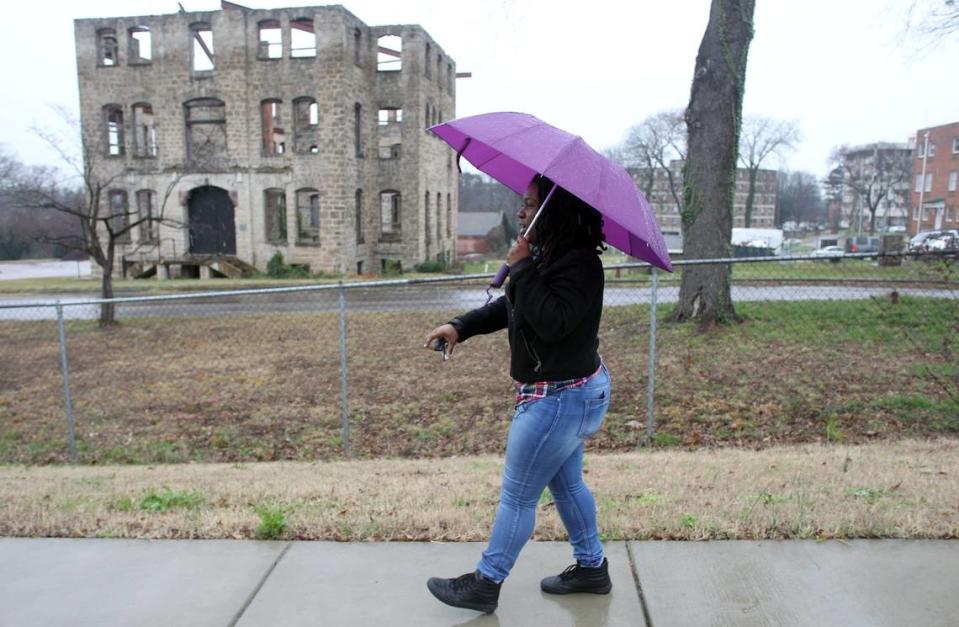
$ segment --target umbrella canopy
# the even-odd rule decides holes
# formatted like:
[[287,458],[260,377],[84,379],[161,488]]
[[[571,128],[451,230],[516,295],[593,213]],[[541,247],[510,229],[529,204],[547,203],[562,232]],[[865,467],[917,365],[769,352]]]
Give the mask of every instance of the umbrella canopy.
[[624,168],[604,157],[588,145],[583,139],[552,126],[531,115],[511,112],[498,112],[460,118],[434,126],[429,129],[478,168],[519,194],[523,194],[536,174],[544,175],[597,210],[604,216],[604,232],[607,242],[631,256],[641,259],[667,271],[673,271],[664,240],[649,204]]

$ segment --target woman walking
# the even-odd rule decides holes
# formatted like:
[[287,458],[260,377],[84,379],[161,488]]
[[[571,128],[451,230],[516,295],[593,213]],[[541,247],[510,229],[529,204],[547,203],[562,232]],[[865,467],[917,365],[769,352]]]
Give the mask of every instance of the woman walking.
[[[507,443],[501,495],[490,539],[475,571],[452,579],[430,578],[428,588],[439,600],[453,606],[491,612],[497,607],[500,588],[533,531],[537,504],[544,488],[548,487],[567,531],[576,562],[560,574],[542,579],[541,590],[558,595],[579,592],[606,594],[611,590],[608,566],[599,538],[594,500],[582,477],[584,442],[600,429],[610,401],[610,377],[598,353],[598,331],[603,305],[604,276],[599,254],[604,248],[601,216],[594,208],[558,186],[531,233],[520,235],[506,257],[511,276],[504,295],[487,305],[464,314],[431,331],[425,345],[433,349],[438,341],[445,341],[447,353],[472,336],[507,329],[510,347],[510,373],[516,384],[516,404]],[[527,229],[554,183],[538,175],[529,185],[518,214],[521,229]]]

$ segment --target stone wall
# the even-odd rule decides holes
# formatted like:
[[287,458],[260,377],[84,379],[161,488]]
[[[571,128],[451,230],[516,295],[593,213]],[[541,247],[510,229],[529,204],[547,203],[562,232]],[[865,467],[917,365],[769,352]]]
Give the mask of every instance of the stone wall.
[[[226,189],[234,203],[237,256],[263,270],[277,251],[290,263],[309,265],[314,272],[378,272],[383,259],[396,259],[407,268],[428,258],[455,254],[457,173],[448,147],[425,130],[440,117],[455,116],[455,64],[421,27],[413,25],[368,27],[341,6],[264,10],[228,9],[157,16],[84,19],[75,21],[82,129],[98,176],[111,189],[125,189],[133,208],[137,189],[154,189],[158,206],[172,184],[165,215],[180,224],[161,225],[159,247],[139,245],[136,231],[123,254],[133,260],[145,255],[181,256],[189,250],[188,206],[189,191],[205,184]],[[188,147],[187,102],[212,98],[224,103],[226,148],[216,157],[197,159],[197,132],[192,148]],[[320,200],[319,242],[297,242],[296,189],[316,189]],[[287,243],[271,243],[266,239],[265,190],[272,188],[285,191]],[[380,191],[397,190],[402,196],[401,237],[398,241],[380,241]],[[380,159],[378,112],[381,108],[403,109],[402,121],[389,130],[401,145],[397,158]],[[402,71],[377,71],[377,37],[386,34],[402,37]],[[156,150],[137,151],[134,138],[143,132],[134,127],[134,106],[145,102],[152,106]],[[193,54],[199,54],[192,28],[202,23],[211,27],[214,69],[193,71]],[[316,127],[294,133],[294,100],[314,98],[318,115]],[[291,47],[293,24],[312,19],[316,45],[314,57]],[[269,114],[270,124],[283,129],[283,149],[267,150],[262,102],[276,100],[276,120]],[[123,114],[122,154],[111,154],[106,106],[115,104]],[[140,62],[131,54],[129,28],[149,28],[152,59]],[[267,53],[260,45],[260,24],[268,20],[278,22],[283,42]],[[433,213],[438,192],[441,196],[440,221],[432,215],[430,240],[426,235],[425,197],[428,190]],[[103,55],[103,29],[113,29],[117,51]],[[315,150],[297,151],[303,137],[315,138]],[[359,146],[355,145],[357,111],[359,115]],[[215,126],[192,126],[206,133]],[[356,200],[361,189],[362,205],[357,212]],[[431,72],[426,76],[427,45]],[[119,152],[115,133],[113,152]]]

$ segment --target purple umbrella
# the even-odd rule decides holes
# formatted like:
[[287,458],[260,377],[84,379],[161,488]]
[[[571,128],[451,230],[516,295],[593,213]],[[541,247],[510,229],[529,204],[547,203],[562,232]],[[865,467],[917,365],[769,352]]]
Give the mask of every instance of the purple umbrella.
[[614,163],[591,148],[582,138],[556,128],[527,113],[499,112],[461,118],[431,127],[431,131],[446,142],[475,166],[519,194],[523,194],[536,174],[544,175],[603,214],[605,241],[629,255],[671,272],[672,267],[666,246],[649,204],[624,168]]

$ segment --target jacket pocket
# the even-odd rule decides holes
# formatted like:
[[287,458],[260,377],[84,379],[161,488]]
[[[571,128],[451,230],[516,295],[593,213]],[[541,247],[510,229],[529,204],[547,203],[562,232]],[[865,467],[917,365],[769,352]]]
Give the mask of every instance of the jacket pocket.
[[583,400],[583,412],[578,433],[579,437],[585,439],[593,436],[599,431],[608,408],[610,400],[608,392],[604,390],[601,397]]

